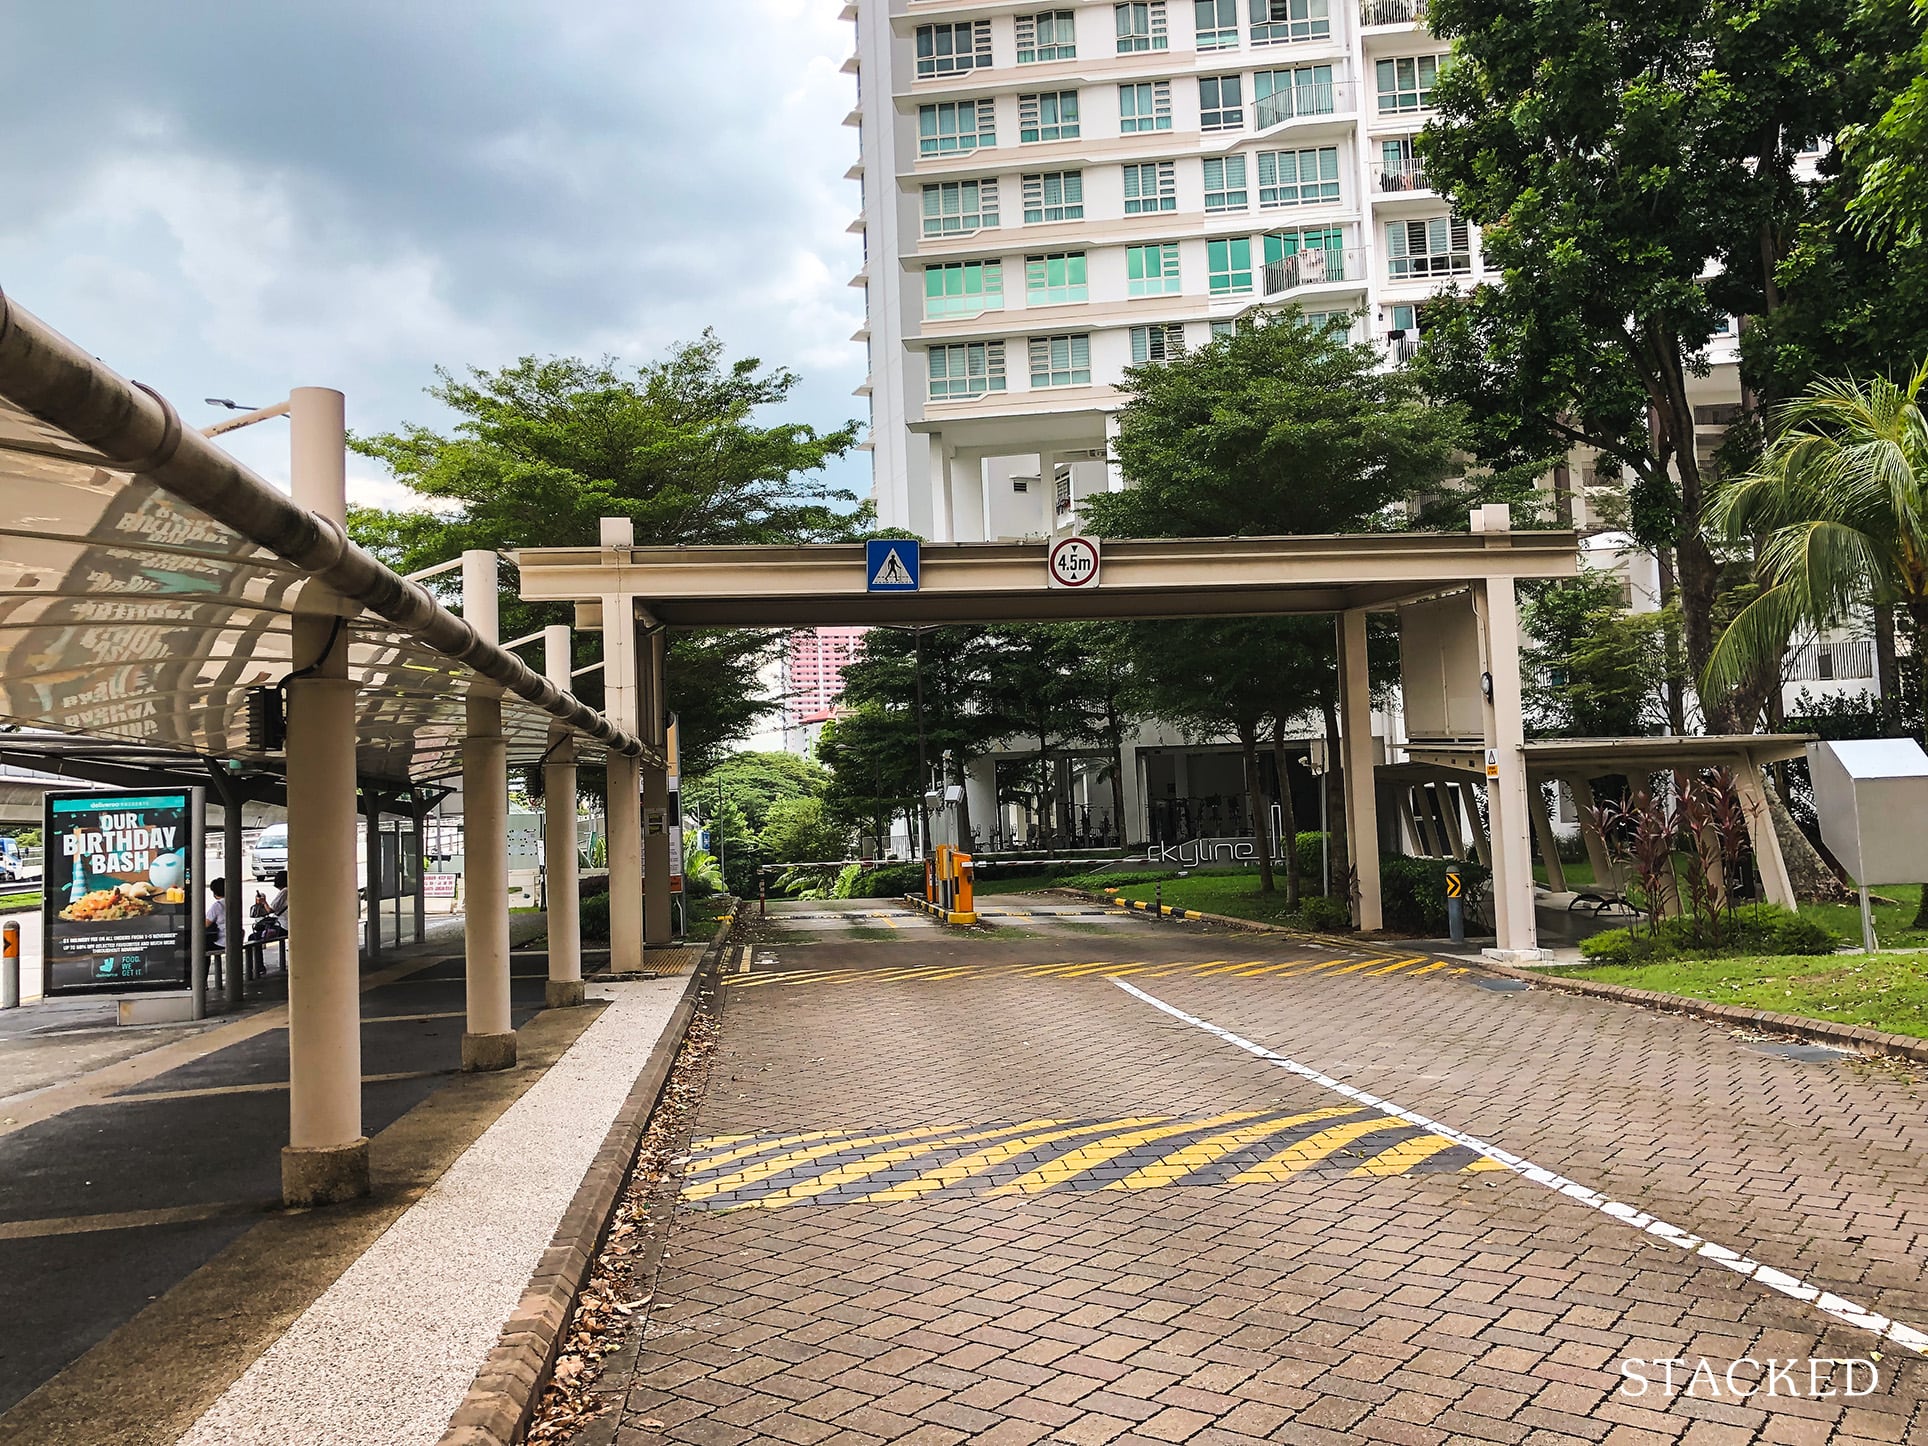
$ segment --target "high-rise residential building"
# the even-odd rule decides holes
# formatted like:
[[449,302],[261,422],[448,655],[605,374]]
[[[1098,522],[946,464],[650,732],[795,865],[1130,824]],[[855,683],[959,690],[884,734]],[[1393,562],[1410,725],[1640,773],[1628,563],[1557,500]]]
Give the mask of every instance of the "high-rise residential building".
[[865,630],[857,627],[828,627],[794,631],[787,640],[781,685],[783,717],[786,729],[823,721],[831,715],[842,689],[843,671],[852,659]]
[[880,520],[942,542],[1043,537],[1074,526],[1081,497],[1126,483],[1105,459],[1125,367],[1200,344],[1256,307],[1290,303],[1371,336],[1394,360],[1417,340],[1416,304],[1444,285],[1480,276],[1478,237],[1429,187],[1413,148],[1447,47],[1424,28],[1424,0],[1159,0],[1032,7],[1003,0],[860,0],[843,11],[856,22],[861,158],[865,267],[854,283],[866,289],[876,499]]

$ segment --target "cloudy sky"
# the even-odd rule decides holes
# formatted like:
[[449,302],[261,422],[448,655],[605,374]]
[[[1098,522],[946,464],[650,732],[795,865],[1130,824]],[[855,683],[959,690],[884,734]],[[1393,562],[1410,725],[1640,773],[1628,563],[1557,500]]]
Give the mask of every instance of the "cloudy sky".
[[[854,102],[854,80],[839,71],[852,41],[836,0],[255,0],[65,0],[1,5],[0,289],[118,369],[168,394],[191,424],[217,420],[204,396],[264,405],[307,383],[346,391],[351,429],[446,420],[422,392],[435,366],[497,366],[529,353],[648,358],[712,325],[729,347],[801,373],[791,413],[826,428],[859,416],[861,293],[848,287],[862,252],[846,228],[858,209],[854,132],[839,123]],[[272,421],[237,435],[234,449],[272,480],[286,480],[286,424]],[[351,497],[391,504],[400,492],[362,459],[351,459]],[[868,454],[855,454],[832,475],[861,493],[868,489]]]

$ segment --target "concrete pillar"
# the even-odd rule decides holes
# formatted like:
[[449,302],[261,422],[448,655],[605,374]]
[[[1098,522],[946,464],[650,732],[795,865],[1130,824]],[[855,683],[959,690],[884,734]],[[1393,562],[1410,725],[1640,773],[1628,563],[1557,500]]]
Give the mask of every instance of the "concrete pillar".
[[[1487,577],[1473,588],[1481,649],[1491,863],[1497,946],[1491,955],[1503,961],[1539,960],[1528,834],[1531,824],[1525,770],[1517,596],[1512,577]],[[1473,532],[1482,533],[1510,530],[1510,516],[1505,504],[1486,504],[1472,513]]]
[[381,801],[378,792],[370,788],[362,794],[362,867],[365,915],[363,922],[364,956],[371,963],[379,961],[381,954],[379,887],[379,833]]
[[639,641],[638,676],[643,707],[641,737],[658,751],[659,762],[642,762],[644,935],[645,947],[668,947],[674,940],[673,900],[670,876],[671,861],[670,830],[680,826],[680,821],[670,816],[667,762],[666,633],[654,628]]
[[[312,583],[303,586],[292,625],[293,656],[305,673],[287,684],[287,809],[289,829],[289,967],[290,1143],[282,1152],[283,1199],[289,1206],[312,1206],[356,1198],[369,1192],[368,1143],[362,1132],[359,986],[356,891],[356,685],[348,678],[346,632],[336,627],[341,600]],[[291,396],[292,500],[340,526],[345,518],[345,412],[341,392],[301,387]]]
[[[606,759],[607,801],[606,831],[610,893],[611,972],[636,974],[643,967],[642,833],[639,760],[612,752]],[[638,672],[638,633],[631,599],[618,593],[602,597],[604,653],[605,712],[614,724],[635,736],[642,733]],[[617,554],[633,544],[633,523],[628,518],[602,518],[600,540],[604,549]]]
[[1736,794],[1746,817],[1763,891],[1768,901],[1795,910],[1798,906],[1778,836],[1769,812],[1760,767],[1744,753],[1732,765]]
[[1104,414],[1107,489],[1111,492],[1119,492],[1125,489],[1125,480],[1122,467],[1116,459],[1118,438],[1121,432],[1120,413],[1108,412]]
[[942,433],[931,433],[929,437],[929,469],[933,510],[931,540],[937,543],[955,542],[955,520],[952,469],[955,453],[944,441]]
[[1468,833],[1475,855],[1479,862],[1491,869],[1491,860],[1489,842],[1472,793],[1472,784],[1460,783],[1452,786],[1465,813]]
[[1372,931],[1383,927],[1374,756],[1371,731],[1371,703],[1365,610],[1355,609],[1341,614],[1339,625],[1340,718],[1344,759],[1344,791],[1348,846],[1359,892],[1354,921],[1361,930]]
[[1056,471],[1058,460],[1056,453],[1040,452],[1039,457],[1039,510],[1041,535],[1048,544],[1055,537],[1056,525]]
[[[507,744],[502,725],[502,703],[492,684],[476,682],[467,701],[467,728],[463,752],[465,939],[467,1023],[462,1042],[462,1067],[466,1072],[513,1068],[518,1055],[510,1011],[507,816]],[[492,550],[465,550],[462,561],[464,619],[488,642],[498,641],[498,561]]]
[[[548,978],[545,990],[545,1005],[551,1008],[580,1006],[585,996],[582,978],[577,847],[577,764],[574,737],[565,729],[556,729],[544,767],[544,839],[548,952]],[[565,691],[570,688],[572,665],[570,630],[566,625],[551,625],[544,629],[545,676]]]
[[1548,887],[1551,891],[1561,893],[1568,891],[1562,862],[1558,854],[1556,838],[1542,788],[1529,778],[1527,788],[1530,817],[1535,836],[1546,867]]

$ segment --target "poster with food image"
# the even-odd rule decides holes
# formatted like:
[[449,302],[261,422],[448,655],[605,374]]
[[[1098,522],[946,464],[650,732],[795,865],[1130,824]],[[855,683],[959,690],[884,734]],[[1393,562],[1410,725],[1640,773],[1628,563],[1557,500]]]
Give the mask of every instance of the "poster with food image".
[[191,950],[195,934],[193,901],[199,901],[200,861],[193,856],[198,789],[144,793],[48,794],[45,805],[45,996],[185,989],[191,986]]

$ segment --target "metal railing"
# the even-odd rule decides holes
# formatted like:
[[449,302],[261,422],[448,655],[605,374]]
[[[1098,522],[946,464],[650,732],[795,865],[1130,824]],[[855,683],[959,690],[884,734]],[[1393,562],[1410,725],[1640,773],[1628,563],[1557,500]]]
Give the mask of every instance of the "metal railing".
[[1254,130],[1264,130],[1291,120],[1335,115],[1341,110],[1349,112],[1354,105],[1350,82],[1333,82],[1327,81],[1292,86],[1257,99],[1252,106],[1252,122]]
[[1363,282],[1365,269],[1362,250],[1358,248],[1315,248],[1296,252],[1264,266],[1264,295],[1271,296],[1308,286],[1346,282]]
[[1406,329],[1387,332],[1385,338],[1389,357],[1396,363],[1402,365],[1412,360],[1416,355],[1419,348],[1419,337],[1416,331]]
[[1791,681],[1859,680],[1875,677],[1874,647],[1871,640],[1862,639],[1823,643],[1801,643],[1788,648],[1784,675]]
[[1366,27],[1424,23],[1427,10],[1426,0],[1360,0],[1360,24]]
[[1383,193],[1427,192],[1433,188],[1426,174],[1423,159],[1413,157],[1394,162],[1375,162],[1372,171],[1377,191]]

